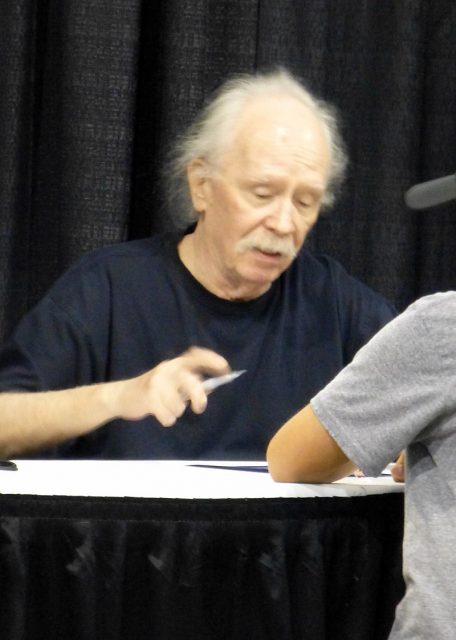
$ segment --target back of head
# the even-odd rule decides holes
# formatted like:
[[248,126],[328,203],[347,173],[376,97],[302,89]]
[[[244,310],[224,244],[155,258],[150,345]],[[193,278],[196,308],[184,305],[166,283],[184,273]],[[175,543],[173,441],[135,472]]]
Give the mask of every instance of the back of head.
[[275,96],[285,96],[293,98],[312,111],[320,121],[327,140],[331,156],[331,164],[327,188],[323,201],[323,206],[331,205],[344,177],[347,159],[334,108],[327,103],[315,97],[294,77],[287,70],[281,70],[265,73],[238,75],[228,80],[212,95],[210,100],[201,111],[193,123],[178,140],[170,155],[166,168],[165,179],[167,183],[168,203],[175,222],[186,225],[195,220],[195,214],[193,210],[187,184],[186,171],[188,164],[194,159],[204,159],[209,169],[216,166],[218,158],[229,148],[237,123],[243,110],[250,101]]

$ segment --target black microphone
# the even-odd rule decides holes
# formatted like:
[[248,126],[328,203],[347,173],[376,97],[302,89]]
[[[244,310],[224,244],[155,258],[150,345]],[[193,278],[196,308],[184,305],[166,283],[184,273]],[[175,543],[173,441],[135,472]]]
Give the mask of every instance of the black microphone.
[[412,186],[405,194],[405,201],[408,207],[412,209],[423,209],[445,203],[456,198],[456,174],[432,180]]

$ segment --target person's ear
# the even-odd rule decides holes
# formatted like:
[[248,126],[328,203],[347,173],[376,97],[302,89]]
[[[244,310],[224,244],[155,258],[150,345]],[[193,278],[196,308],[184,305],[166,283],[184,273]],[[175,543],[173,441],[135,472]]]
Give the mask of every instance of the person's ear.
[[193,159],[187,167],[187,176],[190,194],[194,210],[199,213],[204,213],[207,207],[208,165],[203,159]]

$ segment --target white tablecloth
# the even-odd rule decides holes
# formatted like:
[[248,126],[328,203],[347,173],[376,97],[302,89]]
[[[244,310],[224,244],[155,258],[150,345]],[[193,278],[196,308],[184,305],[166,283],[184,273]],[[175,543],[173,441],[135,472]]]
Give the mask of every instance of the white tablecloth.
[[225,498],[328,497],[336,496],[344,497],[404,491],[403,485],[395,483],[389,475],[377,478],[361,478],[349,477],[332,484],[313,485],[307,484],[275,483],[265,469],[264,463],[256,462],[128,461],[54,461],[16,460],[18,471],[0,471],[0,494],[13,494],[85,496],[167,498]]

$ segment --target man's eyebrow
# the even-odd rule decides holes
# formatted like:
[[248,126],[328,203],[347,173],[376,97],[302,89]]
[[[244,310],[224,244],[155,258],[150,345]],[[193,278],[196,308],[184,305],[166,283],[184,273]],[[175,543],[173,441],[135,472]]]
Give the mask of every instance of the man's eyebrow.
[[[253,187],[254,186],[270,186],[276,183],[279,183],[286,179],[286,175],[281,176],[277,175],[271,175],[264,173],[256,175],[245,175],[241,177],[245,185]],[[298,185],[296,191],[308,194],[320,199],[324,194],[326,190],[326,185],[313,183],[309,183]]]
[[309,186],[302,190],[305,192],[315,197],[319,198],[323,196],[325,192],[325,188],[326,187],[314,185],[316,186]]
[[246,182],[253,184],[267,184],[271,183],[272,179],[269,175],[262,173],[264,174],[259,174],[255,175],[251,174],[250,175],[248,174],[244,176]]

